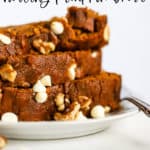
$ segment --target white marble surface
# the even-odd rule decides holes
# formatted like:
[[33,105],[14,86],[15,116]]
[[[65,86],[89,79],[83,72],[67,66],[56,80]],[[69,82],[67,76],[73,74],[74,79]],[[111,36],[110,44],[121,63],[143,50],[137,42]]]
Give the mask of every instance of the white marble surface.
[[65,150],[95,150],[145,150],[149,150],[150,148],[150,119],[146,117],[143,113],[137,113],[139,114],[124,119],[119,121],[114,124],[108,129],[102,132],[92,135],[78,138],[66,139],[62,140],[38,141],[22,141],[10,140],[9,139],[7,147],[3,150],[60,150],[58,149]]

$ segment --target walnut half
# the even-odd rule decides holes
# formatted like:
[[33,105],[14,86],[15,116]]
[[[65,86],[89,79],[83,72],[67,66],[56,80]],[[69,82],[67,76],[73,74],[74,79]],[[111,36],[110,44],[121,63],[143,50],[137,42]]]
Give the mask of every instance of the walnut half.
[[79,102],[81,106],[81,110],[89,110],[90,109],[90,105],[92,102],[92,100],[86,96],[79,96]]
[[10,64],[6,64],[1,67],[0,68],[0,76],[1,76],[3,80],[8,80],[6,81],[14,82],[16,78],[17,74],[17,73],[14,69]]
[[77,102],[72,102],[74,103],[70,104],[70,107],[65,111],[67,112],[61,113],[56,112],[54,116],[54,119],[58,121],[61,121],[74,120],[76,119],[76,115],[77,115],[80,109],[80,104]]
[[49,54],[50,52],[55,50],[55,46],[53,42],[48,42],[44,41],[41,39],[35,39],[33,42],[33,46],[42,54]]

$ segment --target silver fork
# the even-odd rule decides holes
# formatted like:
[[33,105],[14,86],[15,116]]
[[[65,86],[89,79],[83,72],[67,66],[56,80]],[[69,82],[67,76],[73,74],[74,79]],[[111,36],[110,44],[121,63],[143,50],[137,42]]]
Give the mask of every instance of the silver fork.
[[135,97],[131,96],[129,97],[124,97],[120,100],[124,100],[122,101],[126,100],[132,103],[138,107],[139,109],[139,110],[143,111],[146,115],[146,116],[150,117],[150,105],[147,103]]

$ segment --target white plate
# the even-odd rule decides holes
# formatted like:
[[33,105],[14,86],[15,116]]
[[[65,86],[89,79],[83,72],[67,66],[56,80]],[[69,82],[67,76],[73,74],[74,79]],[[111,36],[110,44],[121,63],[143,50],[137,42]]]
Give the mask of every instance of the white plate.
[[[102,131],[107,128],[113,123],[118,120],[132,115],[138,112],[138,109],[134,106],[128,102],[122,102],[121,105],[122,105],[122,109],[116,112],[114,112],[102,119],[90,119],[82,121],[66,121],[64,122],[60,121],[38,122],[25,122],[11,123],[0,122],[0,135],[4,135],[7,137],[14,139],[55,139],[68,138],[82,136],[92,134],[97,132]],[[125,88],[122,88],[122,96],[128,95],[129,96],[130,95],[130,91]]]

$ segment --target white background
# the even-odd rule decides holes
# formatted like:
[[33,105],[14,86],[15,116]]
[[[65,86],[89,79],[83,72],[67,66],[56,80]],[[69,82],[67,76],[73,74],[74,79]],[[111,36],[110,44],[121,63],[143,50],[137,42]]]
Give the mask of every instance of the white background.
[[[144,97],[146,101],[150,100],[150,66],[149,68],[150,62],[150,1],[148,0],[144,3],[138,2],[140,3],[128,2],[125,0],[127,2],[116,4],[112,1],[101,3],[94,3],[85,5],[92,8],[101,13],[105,13],[108,15],[110,28],[111,28],[111,37],[109,46],[103,49],[103,55],[104,53],[103,62],[103,67],[105,70],[117,72],[123,75],[123,82],[130,88],[135,91],[140,95]],[[75,3],[71,2],[70,4],[63,4],[64,0],[59,0],[59,6],[54,5],[54,3],[50,3],[44,10],[39,7],[40,3],[34,4],[29,3],[27,4],[20,4],[16,2],[8,3],[6,4],[1,0],[0,5],[0,26],[15,24],[19,24],[48,19],[52,16],[56,15],[65,16],[66,8],[70,5],[76,4],[81,6],[81,3]]]

